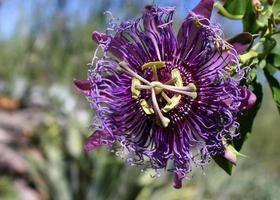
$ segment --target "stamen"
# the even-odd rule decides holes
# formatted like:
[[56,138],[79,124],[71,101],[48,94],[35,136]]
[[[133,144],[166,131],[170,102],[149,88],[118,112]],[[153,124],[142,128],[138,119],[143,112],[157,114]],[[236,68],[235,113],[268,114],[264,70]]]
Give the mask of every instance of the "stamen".
[[[193,98],[194,100],[197,96],[197,93],[195,92],[184,91],[187,89],[185,87],[170,87],[169,85],[165,85],[159,82],[154,81],[149,84],[154,88],[160,88],[162,91],[162,89],[174,92],[175,93],[177,93],[185,95]],[[181,89],[183,88],[183,90]]]
[[196,92],[196,90],[197,90],[195,85],[192,83],[191,83],[186,86],[181,87],[169,85],[162,84],[163,88],[168,90],[168,89],[172,90],[172,89],[185,91],[192,92]]
[[132,97],[133,99],[137,99],[140,94],[140,88],[139,88],[141,84],[140,80],[136,79],[138,78],[133,78],[132,80],[131,89]]
[[176,93],[188,96],[192,98],[192,99],[196,99],[197,97],[197,92],[191,92],[179,90],[174,89],[164,88],[165,89],[173,92]]
[[164,92],[161,93],[161,94],[164,99],[169,103],[173,102],[172,101],[171,98],[169,98],[167,94]]
[[162,110],[162,111],[166,113],[167,112],[171,110],[177,105],[179,104],[181,97],[181,95],[177,94],[176,94],[171,98],[171,102],[166,105]]
[[154,114],[154,112],[153,108],[150,107],[145,99],[141,99],[140,101],[140,105],[146,114],[149,115]]
[[[192,83],[191,83],[186,86],[180,87],[168,85],[163,84],[160,82],[154,81],[150,83],[150,86],[144,85],[138,85],[137,84],[136,89],[148,89],[148,90],[154,87],[156,91],[156,94],[158,94],[162,92],[163,90],[167,90],[171,91],[175,93],[178,93],[189,96],[190,93],[196,93],[196,88],[194,84]],[[191,98],[193,95],[194,94],[191,94]]]
[[164,117],[162,113],[161,112],[161,111],[157,102],[155,90],[153,87],[151,91],[153,93],[151,94],[152,98],[153,107],[155,110],[156,114],[159,118],[163,126],[163,127],[167,127],[170,122],[170,120],[168,118]]
[[180,72],[178,69],[174,69],[171,71],[171,75],[173,79],[174,77],[176,79],[175,84],[177,86],[178,86],[182,87],[183,85],[183,83]]
[[196,92],[197,90],[197,89],[194,83],[190,83],[186,86],[187,90],[188,91]]

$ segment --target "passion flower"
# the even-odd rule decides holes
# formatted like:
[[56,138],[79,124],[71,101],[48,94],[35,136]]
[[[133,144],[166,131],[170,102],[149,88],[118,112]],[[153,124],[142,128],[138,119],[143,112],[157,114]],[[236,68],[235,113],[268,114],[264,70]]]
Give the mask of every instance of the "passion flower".
[[[95,131],[86,142],[85,147],[88,151],[104,145],[111,146],[114,142],[119,146],[128,162],[157,170],[162,169],[167,169],[174,172],[174,187],[180,188],[182,179],[191,171],[191,165],[202,166],[209,162],[209,158],[214,155],[223,156],[232,162],[236,161],[227,150],[227,143],[239,134],[239,124],[236,117],[242,110],[247,109],[253,105],[256,99],[255,95],[245,87],[239,85],[244,73],[239,64],[238,55],[244,51],[250,45],[252,38],[250,34],[243,33],[227,41],[223,37],[223,33],[219,26],[209,22],[213,6],[213,0],[202,0],[187,16],[175,37],[172,20],[175,9],[170,7],[146,6],[142,17],[132,21],[126,21],[118,24],[112,23],[112,28],[106,33],[92,32],[92,39],[98,44],[97,48],[102,50],[102,56],[98,59],[96,53],[89,69],[87,80],[74,80],[75,85],[88,99],[92,108],[95,112],[95,118],[93,125]],[[166,165],[170,160],[173,165]]]

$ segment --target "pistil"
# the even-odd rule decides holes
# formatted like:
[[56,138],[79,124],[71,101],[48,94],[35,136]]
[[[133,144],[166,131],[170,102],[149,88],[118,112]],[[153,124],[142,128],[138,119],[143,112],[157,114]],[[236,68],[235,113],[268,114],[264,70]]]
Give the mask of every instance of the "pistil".
[[[171,120],[167,118],[161,113],[163,112],[167,113],[180,103],[181,95],[189,96],[193,99],[197,98],[197,88],[192,82],[185,86],[183,85],[183,81],[181,77],[180,71],[176,68],[171,71],[171,79],[165,83],[161,83],[157,74],[157,70],[165,67],[165,62],[159,61],[152,62],[146,63],[142,66],[142,71],[149,68],[152,70],[153,74],[154,81],[149,81],[144,78],[135,72],[130,68],[129,68],[128,64],[124,62],[120,62],[119,64],[122,69],[133,77],[131,86],[132,98],[137,99],[140,95],[142,90],[151,90],[151,95],[152,105],[151,107],[145,99],[140,99],[140,105],[145,113],[145,114],[150,115],[156,114],[157,118],[160,122],[163,127],[167,127]],[[163,99],[168,103],[161,109],[160,108],[157,101],[157,95],[161,95]],[[171,99],[164,91],[169,91],[175,93]],[[173,83],[175,85],[169,85]]]
[[119,66],[128,71],[125,71],[131,75],[131,76],[136,78],[143,82],[143,83],[147,83],[145,84],[150,85],[150,82],[145,79],[139,75],[130,68],[129,67],[127,63],[123,61],[119,63]]
[[159,80],[157,72],[157,69],[155,65],[152,67],[153,75],[156,81],[160,81]]

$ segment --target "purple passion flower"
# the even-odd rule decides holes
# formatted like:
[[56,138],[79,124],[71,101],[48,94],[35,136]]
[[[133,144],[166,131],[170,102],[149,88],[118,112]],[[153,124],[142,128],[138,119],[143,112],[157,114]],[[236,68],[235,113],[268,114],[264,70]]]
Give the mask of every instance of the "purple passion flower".
[[[93,32],[91,37],[98,45],[95,55],[88,71],[88,80],[74,80],[76,86],[88,99],[92,108],[95,112],[95,118],[93,122],[94,132],[86,141],[85,149],[89,151],[101,146],[117,144],[125,159],[131,164],[139,165],[157,170],[166,169],[174,173],[174,188],[180,188],[182,180],[191,170],[191,165],[203,166],[209,162],[211,156],[218,155],[223,156],[234,164],[236,159],[229,150],[227,143],[239,134],[239,124],[236,118],[241,111],[250,108],[254,103],[256,99],[255,95],[239,83],[244,74],[239,64],[238,55],[246,50],[252,41],[250,33],[243,33],[227,41],[223,39],[223,33],[219,27],[209,21],[213,6],[213,0],[201,0],[199,4],[189,13],[183,22],[176,37],[173,28],[173,16],[175,9],[170,7],[146,6],[142,17],[132,21],[126,21],[122,23],[111,23],[112,27],[105,33]],[[102,58],[96,57],[99,49],[102,53]]]

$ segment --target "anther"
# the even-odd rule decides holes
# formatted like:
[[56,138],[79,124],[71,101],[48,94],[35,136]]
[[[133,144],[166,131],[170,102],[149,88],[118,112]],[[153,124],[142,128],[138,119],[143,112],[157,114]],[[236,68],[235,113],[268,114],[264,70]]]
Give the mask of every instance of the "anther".
[[[180,94],[175,94],[166,105],[162,110],[163,112],[167,112],[171,110],[180,102],[181,96]],[[171,75],[172,79],[175,79],[175,86],[183,87],[181,86],[183,86],[183,82],[181,76],[181,75],[178,69],[174,69],[171,71]]]
[[132,97],[133,99],[137,99],[140,94],[140,87],[141,83],[140,80],[136,79],[138,78],[133,78],[132,80],[131,89]]
[[177,94],[175,94],[166,105],[162,110],[162,111],[166,113],[167,112],[171,110],[177,105],[179,104],[181,97],[181,95]]
[[177,86],[183,86],[183,83],[180,72],[178,69],[174,69],[171,71],[171,75],[173,79],[176,79],[175,84]]
[[140,105],[146,114],[149,115],[154,114],[154,112],[153,108],[150,107],[145,99],[141,99],[140,101]]
[[197,90],[196,86],[194,85],[196,84],[190,83],[185,87],[187,91],[196,92]]

